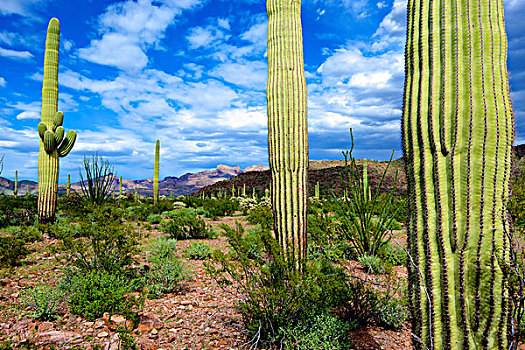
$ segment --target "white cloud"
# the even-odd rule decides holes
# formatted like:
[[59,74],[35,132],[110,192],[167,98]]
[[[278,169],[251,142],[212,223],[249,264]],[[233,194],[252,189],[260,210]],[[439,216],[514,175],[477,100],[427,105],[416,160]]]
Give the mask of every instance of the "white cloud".
[[16,116],[16,119],[19,120],[40,120],[41,116],[42,115],[38,112],[34,111],[24,111]]
[[119,2],[109,6],[104,14],[99,17],[99,22],[101,38],[92,40],[88,47],[79,49],[79,56],[84,59],[95,63],[117,67],[122,70],[130,70],[135,71],[145,68],[148,63],[147,51],[152,48],[158,47],[165,34],[166,29],[175,22],[176,16],[180,15],[184,9],[188,9],[198,4],[201,0],[168,1],[161,3],[149,0]]
[[195,27],[191,29],[189,34],[186,38],[188,41],[191,49],[197,49],[202,47],[206,48],[213,45],[224,41],[228,39],[229,35],[222,30],[216,27],[210,26],[205,27]]
[[5,87],[7,83],[6,84],[6,80],[2,77],[0,77],[0,87]]
[[26,17],[34,17],[33,11],[33,7],[36,5],[40,5],[48,1],[42,0],[2,0],[0,3],[0,14],[8,15],[13,14],[17,14]]
[[27,60],[32,58],[33,56],[30,52],[26,51],[19,51],[7,49],[0,47],[0,56],[1,56],[12,59],[19,60]]
[[258,90],[262,90],[266,89],[267,71],[267,64],[260,61],[247,61],[243,60],[238,62],[231,62],[220,64],[210,73],[213,75],[219,77],[230,83],[244,87],[252,88]]

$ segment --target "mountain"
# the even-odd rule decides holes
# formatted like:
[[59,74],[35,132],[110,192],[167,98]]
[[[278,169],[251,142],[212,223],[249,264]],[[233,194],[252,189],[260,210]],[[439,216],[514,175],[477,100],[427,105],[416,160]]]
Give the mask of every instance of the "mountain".
[[[247,171],[251,172],[269,169],[261,165],[256,165],[250,166],[243,170],[238,166],[218,165],[216,169],[202,171],[194,174],[190,172],[179,177],[170,176],[159,181],[159,186],[160,194],[169,196],[171,191],[173,196],[187,195],[198,190],[203,187],[211,185],[217,182],[232,178]],[[140,195],[144,195],[151,196],[153,192],[153,178],[139,180],[123,179],[122,184],[124,193],[134,193],[136,187]],[[30,194],[37,194],[38,183],[31,181],[24,180],[18,182],[18,191],[19,195],[26,194],[27,186],[29,184]],[[4,192],[7,195],[12,195],[14,188],[14,181],[0,177],[0,193]],[[71,191],[81,192],[81,182],[71,183]],[[111,174],[113,178],[115,191],[118,193],[119,189],[119,177]],[[66,189],[66,184],[59,184],[59,193],[65,193]]]

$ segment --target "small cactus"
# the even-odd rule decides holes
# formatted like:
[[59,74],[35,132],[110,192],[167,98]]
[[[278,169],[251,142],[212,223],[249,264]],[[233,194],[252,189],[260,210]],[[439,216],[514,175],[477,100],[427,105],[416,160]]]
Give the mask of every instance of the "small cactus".
[[68,197],[71,193],[71,189],[70,174],[68,174],[67,181],[67,182],[66,188],[67,192]]
[[119,196],[122,196],[123,194],[123,180],[122,176],[120,176],[119,181]]
[[153,194],[155,204],[158,201],[159,197],[159,159],[160,145],[160,141],[158,140],[156,141],[155,154],[154,177],[153,184]]
[[18,172],[19,171],[15,170],[15,174],[14,191],[14,197],[17,198],[18,190]]

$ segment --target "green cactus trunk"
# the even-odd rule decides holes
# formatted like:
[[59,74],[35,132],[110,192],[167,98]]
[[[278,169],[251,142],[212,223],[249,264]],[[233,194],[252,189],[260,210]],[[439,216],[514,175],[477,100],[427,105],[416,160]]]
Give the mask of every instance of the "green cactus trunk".
[[123,194],[123,180],[122,176],[120,176],[119,181],[119,196],[122,196]]
[[69,153],[73,146],[76,139],[76,133],[71,129],[64,138],[63,117],[63,112],[57,112],[58,88],[58,62],[60,29],[59,22],[56,18],[52,18],[49,23],[47,33],[44,63],[44,73],[42,95],[42,104],[41,121],[38,125],[38,130],[40,138],[39,165],[38,206],[39,223],[44,224],[54,222],[56,208],[58,188],[59,157],[64,157]]
[[409,289],[413,312],[414,345],[416,349],[508,349],[513,307],[502,268],[510,262],[510,243],[504,231],[508,226],[505,202],[508,198],[511,160],[511,147],[514,135],[513,115],[509,92],[507,68],[507,43],[503,13],[503,0],[471,0],[459,1],[409,0],[406,54],[406,74],[402,126],[404,151],[410,196],[409,247],[413,264],[409,264]]
[[256,195],[256,189],[254,188],[252,188],[252,196],[253,198],[257,198]]
[[301,17],[301,0],[267,0],[268,24],[268,80],[267,84],[269,159],[271,172],[272,206],[274,214],[274,234],[284,251],[294,258],[296,268],[300,268],[306,258],[307,244],[307,199],[308,145],[307,122],[307,96],[303,57]]
[[67,195],[69,196],[71,194],[70,189],[71,191],[70,175],[71,174],[68,174],[67,183],[66,190],[67,188]]
[[320,193],[319,182],[316,182],[315,189],[315,198],[318,199],[320,198]]
[[231,197],[235,197],[235,186],[233,183],[232,185],[231,194],[232,192]]
[[15,170],[15,175],[14,192],[14,197],[17,198],[18,190],[18,172],[19,171]]
[[29,183],[26,188],[26,198],[30,197],[30,190]]
[[135,202],[138,201],[138,192],[137,187],[135,184],[134,191],[134,198]]
[[153,187],[153,194],[155,204],[158,201],[159,197],[159,160],[160,144],[159,140],[156,141],[155,156],[154,174]]
[[242,196],[245,197],[246,197],[246,184],[243,184]]

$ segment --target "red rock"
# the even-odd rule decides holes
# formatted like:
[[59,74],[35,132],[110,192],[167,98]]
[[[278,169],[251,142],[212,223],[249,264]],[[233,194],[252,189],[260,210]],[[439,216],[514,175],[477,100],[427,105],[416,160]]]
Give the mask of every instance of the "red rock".
[[138,330],[148,332],[152,330],[153,329],[161,329],[163,326],[163,324],[159,317],[155,313],[151,312],[149,312],[144,314],[140,314],[140,321],[138,326]]
[[39,333],[43,333],[53,328],[53,323],[51,322],[43,322],[39,324],[37,330]]
[[67,342],[71,342],[81,337],[81,335],[72,332],[51,330],[51,331],[36,334],[33,340],[37,346],[42,346],[54,344],[58,345],[63,344]]

